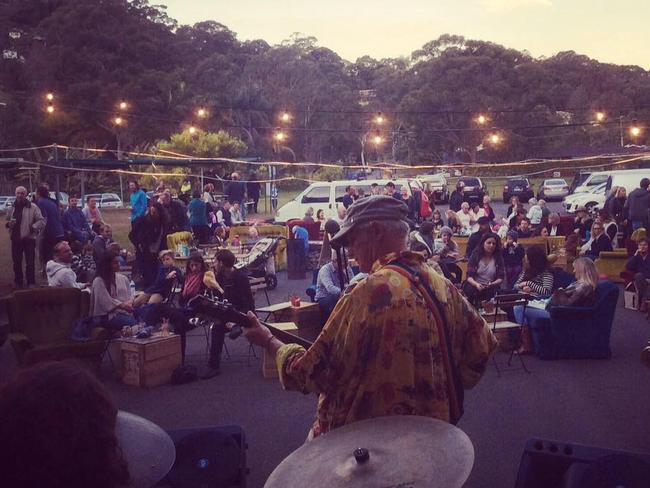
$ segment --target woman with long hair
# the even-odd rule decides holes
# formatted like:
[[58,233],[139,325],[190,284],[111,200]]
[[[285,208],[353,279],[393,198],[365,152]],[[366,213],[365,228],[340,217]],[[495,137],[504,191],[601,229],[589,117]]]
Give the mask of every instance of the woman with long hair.
[[103,326],[111,330],[118,331],[124,327],[136,325],[137,321],[133,313],[133,297],[131,292],[129,279],[124,275],[118,272],[120,268],[119,258],[112,253],[108,253],[98,262],[96,275],[91,288],[91,315],[96,316],[106,316]]
[[526,255],[524,261],[524,268],[514,284],[514,290],[526,293],[533,294],[540,297],[550,297],[553,290],[554,276],[550,269],[545,251],[541,247],[531,246],[526,251]]
[[[596,296],[595,292],[598,281],[598,274],[594,264],[589,258],[577,258],[573,263],[573,269],[576,280],[564,289],[560,288],[556,290],[558,305],[582,307],[588,307],[594,305]],[[545,308],[540,308],[529,306],[525,308],[522,306],[514,306],[514,313],[517,323],[527,325],[532,329],[537,329],[540,319],[550,319],[550,312]],[[530,352],[530,345],[525,343],[519,351],[521,353]],[[555,299],[555,294],[550,300],[552,304]],[[533,334],[533,343],[535,338]]]
[[472,253],[468,261],[467,274],[467,279],[463,284],[462,288],[469,301],[477,307],[483,301],[491,299],[496,293],[503,282],[505,275],[505,268],[502,254],[500,237],[491,232],[484,234],[478,246]]

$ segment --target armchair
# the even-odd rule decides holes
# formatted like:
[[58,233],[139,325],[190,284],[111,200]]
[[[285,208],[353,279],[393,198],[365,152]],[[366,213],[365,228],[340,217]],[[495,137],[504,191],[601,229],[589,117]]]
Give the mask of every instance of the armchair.
[[70,339],[76,321],[88,313],[89,294],[74,288],[40,288],[38,289],[16,291],[6,299],[9,327],[9,337],[19,365],[27,365],[46,360],[59,360],[74,357],[99,365],[106,347],[107,331],[101,328],[93,329],[91,339],[86,342],[77,342]]
[[532,331],[534,336],[534,343],[538,345],[535,352],[540,359],[558,359],[607,358],[611,357],[610,340],[610,333],[617,305],[619,290],[618,286],[610,281],[599,281],[596,290],[596,301],[593,307],[554,306],[550,308],[550,319],[538,319],[538,326]]

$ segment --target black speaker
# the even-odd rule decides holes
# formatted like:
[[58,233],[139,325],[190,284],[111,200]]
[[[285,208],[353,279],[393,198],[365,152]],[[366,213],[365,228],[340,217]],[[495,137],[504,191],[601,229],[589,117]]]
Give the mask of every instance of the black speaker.
[[247,445],[243,429],[238,426],[221,426],[219,427],[184,429],[167,432],[176,446],[176,459],[172,468],[163,481],[156,486],[162,487],[183,488],[245,488],[248,471],[246,464],[246,453]]
[[538,439],[529,439],[526,444],[520,464],[515,488],[647,488],[650,484],[650,454],[621,451],[590,446]]

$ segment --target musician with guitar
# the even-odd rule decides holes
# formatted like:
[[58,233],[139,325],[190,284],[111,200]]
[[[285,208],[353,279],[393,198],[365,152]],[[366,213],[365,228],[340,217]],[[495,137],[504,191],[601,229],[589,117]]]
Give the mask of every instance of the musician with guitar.
[[331,238],[332,247],[340,251],[346,247],[368,277],[346,289],[316,341],[308,348],[292,343],[285,344],[250,312],[244,332],[249,341],[266,349],[276,360],[282,385],[286,389],[319,394],[317,417],[309,436],[314,436],[360,420],[389,415],[414,415],[434,417],[455,424],[463,413],[463,390],[477,384],[497,343],[487,324],[451,283],[426,263],[421,255],[406,251],[408,209],[404,203],[387,196],[371,196],[352,203],[339,231]]

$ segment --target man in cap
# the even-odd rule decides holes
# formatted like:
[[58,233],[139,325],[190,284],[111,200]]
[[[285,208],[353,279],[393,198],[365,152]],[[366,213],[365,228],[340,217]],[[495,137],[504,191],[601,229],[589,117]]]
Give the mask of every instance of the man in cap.
[[375,417],[398,414],[428,416],[455,423],[462,413],[463,390],[477,384],[497,343],[487,324],[449,281],[426,264],[423,255],[405,250],[409,226],[406,220],[408,209],[404,203],[388,196],[371,196],[351,204],[345,220],[332,240],[333,248],[346,247],[358,263],[361,271],[370,275],[344,291],[320,335],[308,350],[294,344],[283,344],[250,313],[250,326],[243,331],[250,341],[264,348],[276,361],[282,385],[286,389],[319,393],[317,417],[310,434],[315,436],[352,422]]

